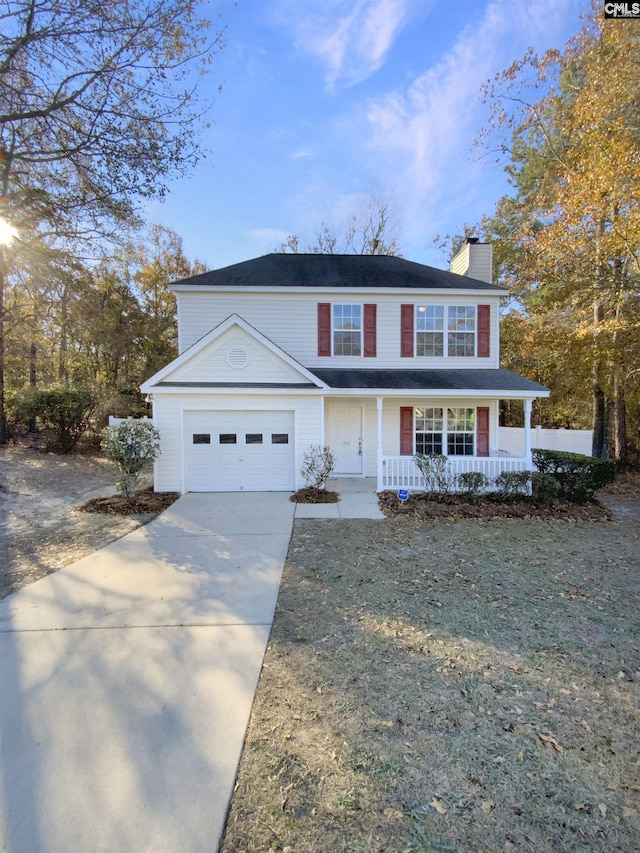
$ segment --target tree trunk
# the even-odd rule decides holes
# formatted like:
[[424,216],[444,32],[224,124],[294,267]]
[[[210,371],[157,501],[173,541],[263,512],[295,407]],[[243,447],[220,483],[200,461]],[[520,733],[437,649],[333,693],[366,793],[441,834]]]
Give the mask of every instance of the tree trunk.
[[605,379],[606,373],[601,350],[600,339],[601,327],[605,317],[605,307],[602,300],[606,282],[606,270],[602,260],[602,249],[601,245],[605,227],[605,220],[601,217],[596,234],[596,271],[593,286],[593,342],[594,352],[593,375],[593,423],[592,456],[598,458],[605,458],[608,453],[607,424],[607,407],[605,395]]
[[61,316],[60,323],[60,341],[58,367],[58,380],[68,386],[67,354],[68,324],[68,287],[64,286],[61,294],[60,307]]
[[628,461],[628,440],[626,424],[626,402],[624,385],[620,379],[616,376],[614,387],[614,454],[617,461],[624,464]]
[[606,405],[605,394],[596,377],[594,380],[593,393],[593,426],[592,449],[592,456],[598,458],[604,458],[605,446],[606,422]]
[[[29,384],[32,389],[35,389],[37,382],[37,350],[36,343],[32,342],[30,346],[29,355]],[[36,428],[36,421],[35,417],[29,418],[27,427],[29,432],[35,432]]]

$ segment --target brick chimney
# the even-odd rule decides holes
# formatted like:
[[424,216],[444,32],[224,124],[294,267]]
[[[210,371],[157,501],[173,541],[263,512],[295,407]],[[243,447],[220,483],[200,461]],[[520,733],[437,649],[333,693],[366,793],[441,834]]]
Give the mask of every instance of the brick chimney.
[[481,243],[478,238],[468,237],[460,249],[452,259],[450,265],[450,272],[466,276],[492,284],[492,245],[488,243]]

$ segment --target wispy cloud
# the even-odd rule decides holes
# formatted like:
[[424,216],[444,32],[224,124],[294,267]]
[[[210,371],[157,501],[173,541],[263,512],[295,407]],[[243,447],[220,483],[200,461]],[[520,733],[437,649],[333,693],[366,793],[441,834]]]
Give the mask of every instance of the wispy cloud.
[[[405,90],[392,92],[368,102],[361,117],[360,145],[365,146],[376,172],[392,175],[394,185],[403,197],[407,221],[415,223],[414,228],[425,228],[425,221],[431,221],[430,233],[440,229],[437,217],[453,204],[458,204],[460,227],[469,214],[463,207],[474,194],[478,183],[486,181],[486,172],[492,170],[488,163],[470,162],[473,152],[473,139],[487,118],[487,108],[481,103],[480,88],[484,82],[524,52],[529,45],[541,50],[548,46],[550,40],[574,0],[533,0],[527,3],[513,3],[506,9],[504,3],[495,0],[488,5],[480,24],[462,32],[455,44],[436,66],[424,71]],[[500,176],[493,171],[496,182]]]
[[367,78],[381,67],[399,32],[412,16],[412,0],[326,0],[322,3],[307,4],[298,2],[294,4],[280,0],[275,7],[279,23],[291,31],[296,49],[319,60],[325,69],[325,81],[330,89],[337,85],[351,86]]
[[278,229],[266,227],[264,228],[256,228],[243,232],[243,236],[254,241],[258,241],[262,244],[279,244],[285,241],[289,235],[288,232]]

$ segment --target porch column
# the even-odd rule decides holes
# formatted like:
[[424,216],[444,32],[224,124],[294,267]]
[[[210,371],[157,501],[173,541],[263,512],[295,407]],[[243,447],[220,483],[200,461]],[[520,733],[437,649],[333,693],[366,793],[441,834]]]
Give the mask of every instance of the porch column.
[[320,400],[320,446],[324,447],[326,443],[325,436],[325,397],[321,395]]
[[377,491],[380,492],[383,490],[383,460],[382,437],[382,422],[383,398],[379,397],[377,399]]
[[532,399],[526,399],[524,402],[524,431],[525,445],[524,454],[528,469],[532,470],[531,439],[531,425],[532,403]]

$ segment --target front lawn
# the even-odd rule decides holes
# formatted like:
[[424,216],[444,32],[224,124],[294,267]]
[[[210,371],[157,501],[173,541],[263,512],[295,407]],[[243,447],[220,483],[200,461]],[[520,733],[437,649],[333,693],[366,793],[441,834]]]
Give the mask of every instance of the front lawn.
[[273,628],[221,851],[311,853],[419,851],[636,851],[640,849],[640,528],[636,510],[599,521],[545,520],[532,518],[428,520],[405,517],[381,521],[299,520],[295,523]]

